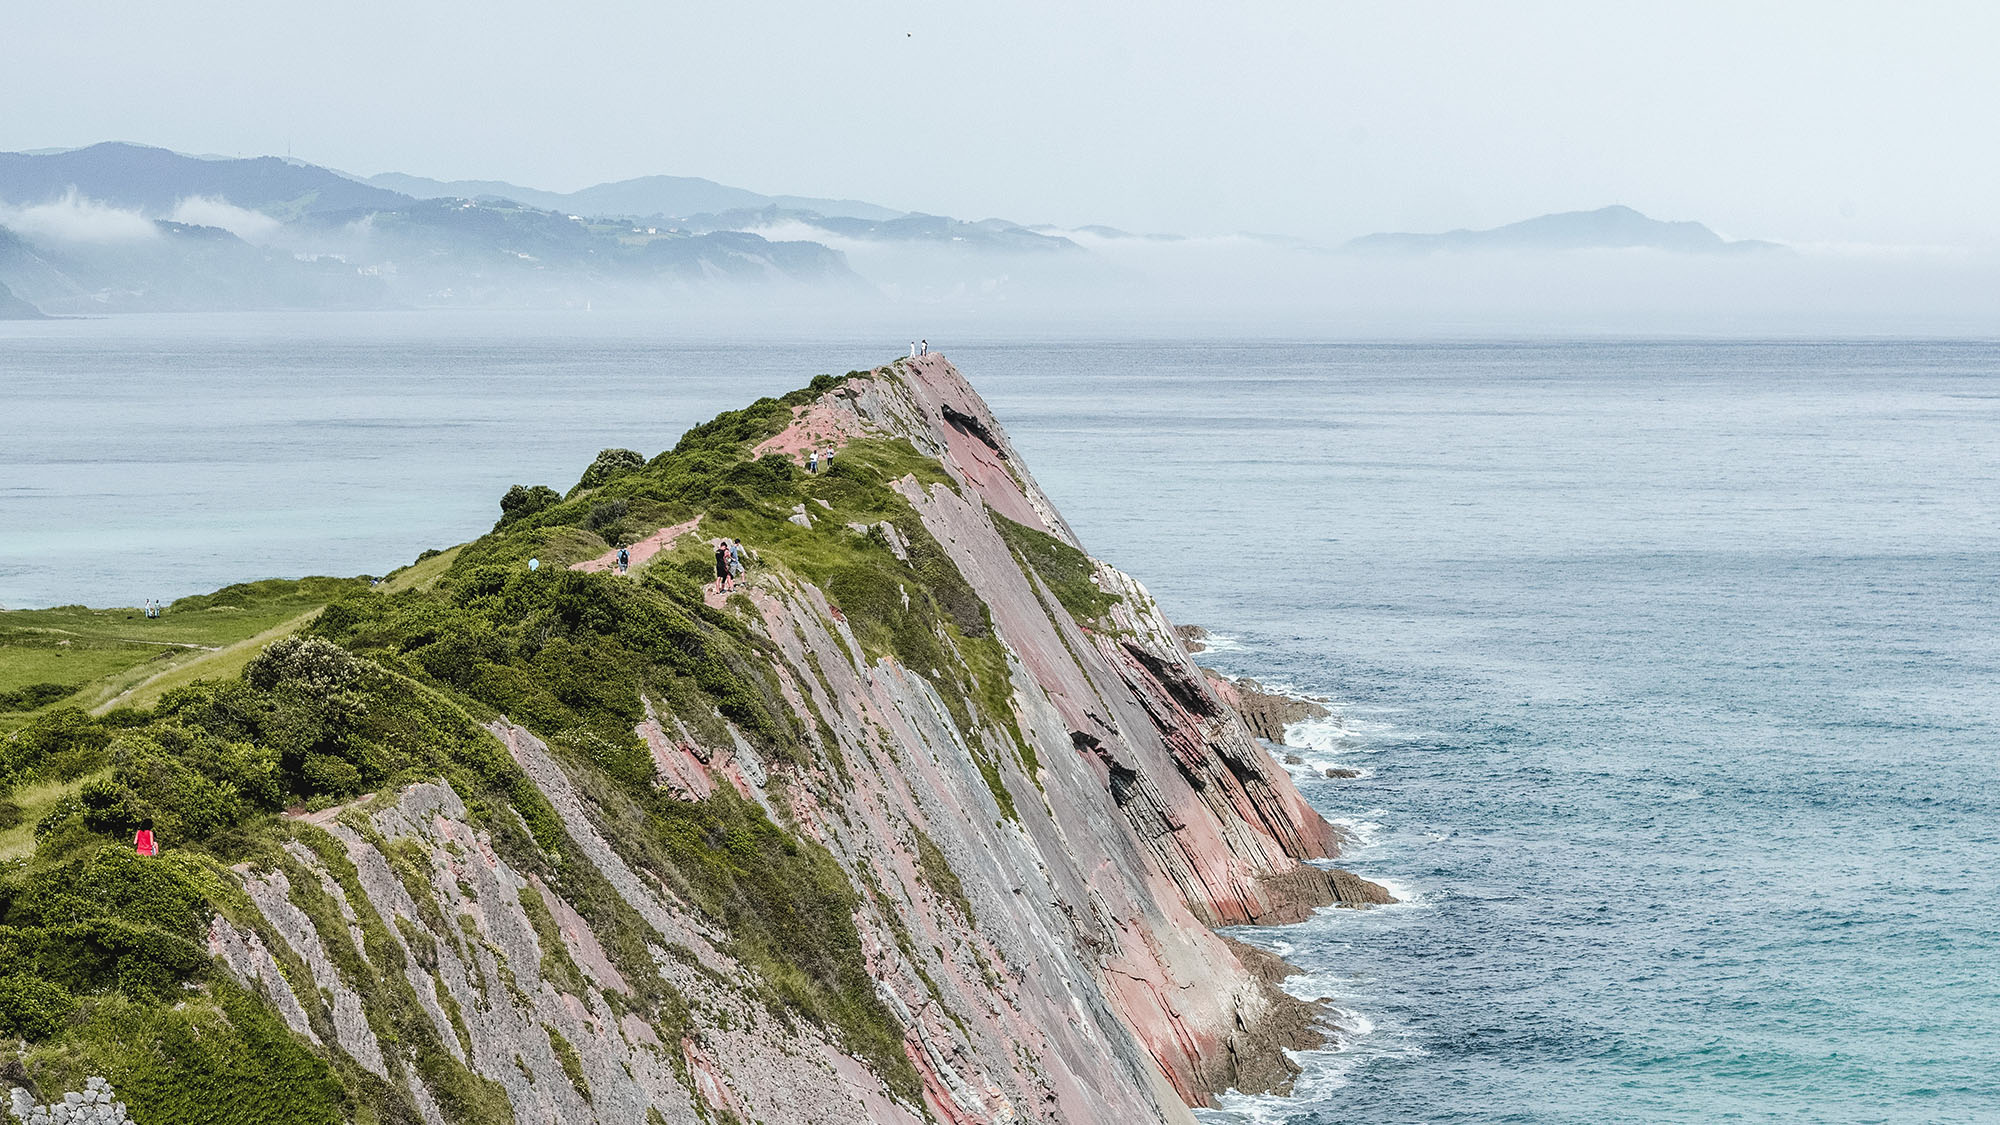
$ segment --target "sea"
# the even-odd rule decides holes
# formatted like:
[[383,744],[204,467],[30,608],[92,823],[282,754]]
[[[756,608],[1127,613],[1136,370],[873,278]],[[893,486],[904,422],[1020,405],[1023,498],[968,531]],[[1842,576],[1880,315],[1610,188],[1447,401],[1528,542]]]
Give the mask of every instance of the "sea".
[[[1304,794],[1351,836],[1341,864],[1392,889],[1398,904],[1237,934],[1299,965],[1293,991],[1329,1001],[1330,1047],[1305,1054],[1293,1097],[1228,1096],[1206,1123],[2000,1122],[2000,343],[1970,340],[1444,339],[1372,340],[1092,337],[1074,327],[933,341],[981,390],[1088,549],[1141,577],[1172,616],[1216,633],[1205,662],[1328,702],[1332,715],[1291,729]],[[569,485],[600,447],[657,451],[714,411],[903,353],[902,332],[711,338],[687,327],[580,314],[320,314],[0,324],[0,605],[136,604],[268,575],[380,573],[486,529],[510,483]]]

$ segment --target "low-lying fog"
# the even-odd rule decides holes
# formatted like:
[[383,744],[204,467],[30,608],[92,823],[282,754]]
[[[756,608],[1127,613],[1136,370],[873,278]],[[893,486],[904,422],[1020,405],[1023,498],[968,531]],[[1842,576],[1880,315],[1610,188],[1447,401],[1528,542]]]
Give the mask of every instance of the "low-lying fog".
[[[2000,254],[1960,249],[1821,244],[1750,254],[1698,254],[1645,249],[1359,255],[1278,236],[1154,237],[1039,229],[1068,238],[1075,248],[1014,253],[951,243],[848,238],[793,220],[750,230],[770,244],[729,257],[734,273],[705,260],[666,274],[498,252],[487,245],[427,245],[408,231],[384,231],[367,219],[334,223],[286,222],[215,199],[184,198],[164,220],[70,196],[54,203],[0,209],[0,225],[16,235],[13,258],[0,257],[0,280],[49,313],[337,307],[498,307],[650,310],[712,324],[902,324],[1081,332],[1420,334],[1859,334],[1986,335],[2000,330]],[[818,242],[845,261],[820,275],[782,268],[782,251],[790,242]]]

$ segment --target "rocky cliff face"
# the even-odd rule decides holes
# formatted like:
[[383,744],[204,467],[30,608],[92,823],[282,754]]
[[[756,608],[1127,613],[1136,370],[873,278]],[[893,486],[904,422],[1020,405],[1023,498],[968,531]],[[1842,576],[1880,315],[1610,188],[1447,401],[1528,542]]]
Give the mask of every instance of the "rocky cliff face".
[[[240,894],[209,923],[208,950],[383,1119],[647,1122],[1183,1122],[1216,1091],[1284,1088],[1296,1071],[1283,1052],[1315,1044],[1314,1010],[1273,986],[1283,966],[1212,931],[1216,926],[1297,921],[1319,907],[1379,899],[1368,883],[1308,862],[1336,854],[1338,834],[1309,807],[1196,665],[1139,581],[1085,554],[980,397],[941,356],[849,375],[744,438],[743,464],[806,491],[787,519],[659,509],[657,528],[738,528],[753,561],[738,592],[705,587],[695,614],[733,631],[790,730],[785,753],[739,712],[638,679],[636,737],[652,777],[628,797],[591,764],[597,739],[499,707],[469,707],[512,762],[511,806],[455,775],[407,782],[285,821],[282,851],[226,869]],[[578,546],[571,583],[649,583],[708,563],[708,544],[654,536],[646,576],[585,569],[603,544]],[[865,464],[905,506],[871,523],[850,509]],[[378,657],[428,683],[475,682],[406,644],[413,657]],[[870,551],[890,580],[872,587],[813,552]],[[336,605],[322,631],[356,647],[372,634]],[[839,446],[834,477],[803,477],[801,451]],[[780,886],[759,883],[759,862],[786,864]]]

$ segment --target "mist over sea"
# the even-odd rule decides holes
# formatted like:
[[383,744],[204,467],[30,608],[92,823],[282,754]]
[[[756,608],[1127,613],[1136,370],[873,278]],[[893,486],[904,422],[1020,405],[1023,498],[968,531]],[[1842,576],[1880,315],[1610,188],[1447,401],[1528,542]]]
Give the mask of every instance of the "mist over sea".
[[[1301,788],[1359,838],[1343,863],[1409,901],[1243,936],[1286,953],[1340,1010],[1342,1049],[1310,1055],[1297,1100],[1233,1099],[1211,1122],[1963,1122],[2000,1120],[2000,361],[1995,343],[1915,341],[1408,341],[945,339],[931,337],[984,394],[1087,548],[1142,578],[1170,615],[1224,635],[1205,661],[1333,700],[1339,719],[1302,730]],[[381,573],[488,528],[509,483],[570,485],[600,447],[654,452],[715,411],[901,353],[907,332],[701,336],[631,317],[369,314],[92,320],[0,325],[0,605],[133,604],[267,575]],[[1364,772],[1350,781],[1315,776],[1335,764]]]

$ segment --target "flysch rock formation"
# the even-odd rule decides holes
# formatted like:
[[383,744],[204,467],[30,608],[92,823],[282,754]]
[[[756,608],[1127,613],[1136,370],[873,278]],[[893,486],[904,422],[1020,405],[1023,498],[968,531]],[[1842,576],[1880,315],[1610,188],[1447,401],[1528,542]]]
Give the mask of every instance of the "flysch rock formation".
[[215,919],[209,947],[241,984],[266,998],[295,1031],[387,1082],[400,1077],[425,1121],[448,1120],[417,1068],[401,1066],[372,996],[356,994],[356,954],[378,974],[401,975],[453,1060],[503,1092],[518,1122],[815,1123],[1192,1122],[1189,1110],[1227,1089],[1285,1090],[1298,1070],[1285,1053],[1318,1044],[1319,1010],[1276,988],[1283,964],[1214,932],[1217,926],[1297,922],[1323,906],[1387,901],[1378,887],[1319,863],[1338,854],[1339,832],[1313,811],[1188,653],[1159,607],[1138,580],[1092,559],[1094,586],[1112,599],[1102,617],[1081,622],[1006,542],[994,514],[1078,546],[983,401],[941,355],[852,376],[797,413],[800,429],[768,444],[786,454],[863,435],[903,438],[938,461],[952,482],[896,486],[987,608],[1005,658],[1013,729],[948,705],[929,680],[889,658],[870,659],[827,591],[779,570],[756,575],[733,605],[766,642],[781,690],[818,745],[814,783],[788,782],[741,737],[713,745],[659,708],[640,728],[664,790],[695,801],[726,785],[830,852],[860,895],[856,920],[876,994],[894,1018],[922,1090],[901,1092],[810,1020],[789,1017],[755,996],[728,939],[632,855],[621,832],[540,738],[502,717],[488,726],[549,802],[575,846],[559,862],[587,866],[646,927],[657,972],[686,1008],[678,1024],[650,1023],[619,968],[573,904],[496,853],[448,783],[421,783],[311,817],[333,843],[293,849],[285,869],[235,871],[255,914]]

